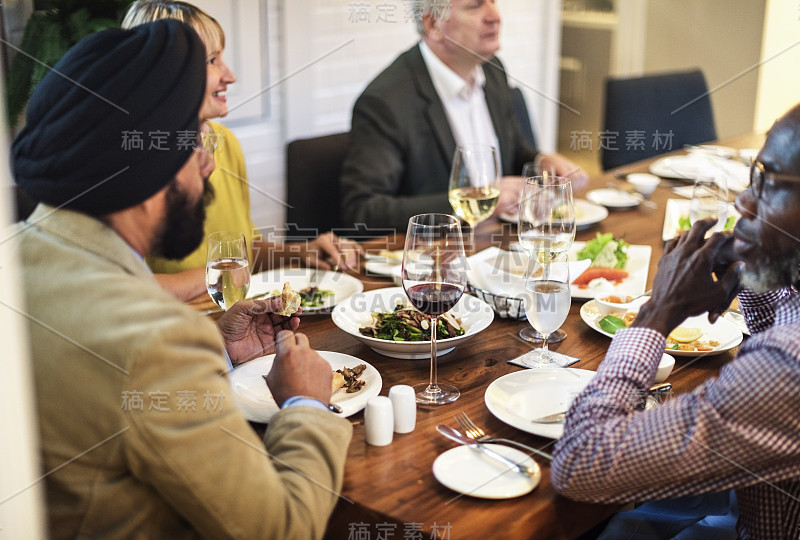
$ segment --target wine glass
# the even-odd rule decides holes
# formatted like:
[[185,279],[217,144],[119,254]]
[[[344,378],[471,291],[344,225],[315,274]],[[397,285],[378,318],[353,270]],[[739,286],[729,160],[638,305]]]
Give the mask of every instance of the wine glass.
[[[529,256],[527,275],[533,274],[537,261],[545,275],[548,271],[549,263],[555,256],[566,253],[573,243],[576,231],[574,206],[571,181],[567,178],[545,175],[526,178],[520,199],[518,222],[518,231],[519,243]],[[531,342],[543,341],[544,336],[538,333],[534,328],[523,328],[519,334],[521,338]],[[560,329],[552,332],[549,338],[550,343],[560,342],[566,337],[566,333]]]
[[692,225],[697,221],[710,218],[716,219],[717,223],[710,229],[709,233],[723,230],[726,223],[728,208],[728,192],[726,179],[722,177],[717,178],[711,177],[699,177],[695,179],[690,206],[690,221]]
[[566,253],[556,253],[549,260],[544,272],[529,276],[526,280],[525,287],[525,309],[528,321],[532,327],[543,335],[542,347],[531,352],[523,358],[523,362],[532,367],[546,366],[554,363],[553,359],[548,350],[548,337],[564,323],[569,312],[571,300],[568,257]]
[[249,288],[250,278],[247,249],[244,234],[239,232],[223,231],[209,234],[206,269],[206,286],[209,294],[215,303],[226,312],[234,303],[245,298]]
[[453,385],[438,383],[436,355],[436,335],[440,316],[450,310],[460,299],[466,285],[466,260],[459,222],[454,216],[443,214],[420,214],[410,218],[406,237],[402,267],[402,284],[407,296],[414,307],[430,317],[431,345],[430,378],[429,383],[414,386],[417,402],[428,405],[439,405],[457,400],[461,392]]
[[475,229],[478,224],[492,215],[497,206],[500,193],[500,167],[498,154],[496,148],[489,146],[458,146],[455,151],[452,165],[448,193],[449,202],[457,215],[469,224],[469,250],[473,251],[475,247]]

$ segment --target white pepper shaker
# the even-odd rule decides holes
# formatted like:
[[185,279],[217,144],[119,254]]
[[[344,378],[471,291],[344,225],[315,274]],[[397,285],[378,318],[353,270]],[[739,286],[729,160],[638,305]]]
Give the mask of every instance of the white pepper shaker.
[[408,433],[413,431],[415,427],[416,415],[416,398],[414,389],[408,385],[395,385],[390,388],[389,393],[389,398],[392,402],[394,418],[394,432],[399,433]]
[[366,434],[366,442],[371,445],[378,446],[384,446],[390,444],[393,438],[394,422],[394,417],[392,403],[388,397],[384,396],[377,396],[369,399],[366,405],[365,410],[364,418]]

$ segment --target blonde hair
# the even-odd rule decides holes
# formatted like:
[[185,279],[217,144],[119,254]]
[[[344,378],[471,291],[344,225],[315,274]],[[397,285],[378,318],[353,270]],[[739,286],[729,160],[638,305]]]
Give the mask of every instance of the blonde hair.
[[208,53],[224,50],[225,40],[224,32],[220,24],[215,19],[199,8],[186,2],[174,0],[137,0],[129,8],[122,22],[122,28],[127,29],[143,24],[162,19],[176,19],[192,27],[197,33],[205,45]]

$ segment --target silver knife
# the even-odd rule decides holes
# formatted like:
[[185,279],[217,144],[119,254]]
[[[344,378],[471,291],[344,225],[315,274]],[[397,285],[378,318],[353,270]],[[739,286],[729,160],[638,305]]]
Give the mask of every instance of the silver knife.
[[[565,420],[567,411],[562,411],[537,418],[530,420],[534,423],[541,423],[545,424],[552,423],[561,423]],[[664,393],[671,391],[671,383],[661,383],[651,386],[648,390],[648,395],[653,395],[657,396]]]
[[464,435],[455,429],[443,424],[436,425],[437,431],[444,436],[458,443],[463,444],[479,451],[485,455],[507,466],[511,470],[530,476],[534,476],[539,474],[539,467],[534,463],[535,467],[527,467],[508,458],[478,442]]

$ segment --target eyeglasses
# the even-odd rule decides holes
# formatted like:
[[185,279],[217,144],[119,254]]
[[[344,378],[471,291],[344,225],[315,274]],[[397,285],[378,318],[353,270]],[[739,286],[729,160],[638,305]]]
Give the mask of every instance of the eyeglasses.
[[800,182],[800,175],[793,175],[767,172],[763,164],[758,161],[754,161],[751,166],[750,171],[750,188],[757,199],[761,198],[764,183],[766,179],[790,182]]

